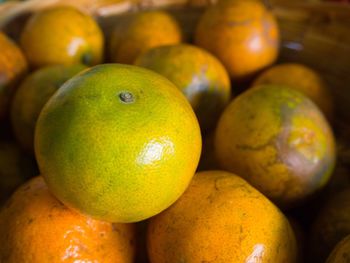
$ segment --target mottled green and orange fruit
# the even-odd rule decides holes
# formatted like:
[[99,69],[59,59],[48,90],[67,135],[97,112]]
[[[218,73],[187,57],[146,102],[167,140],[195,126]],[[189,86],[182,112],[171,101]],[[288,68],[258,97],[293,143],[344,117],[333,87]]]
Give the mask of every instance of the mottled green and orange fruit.
[[346,189],[332,196],[325,204],[316,218],[311,229],[308,258],[309,262],[321,263],[324,262],[338,242],[339,242],[348,235],[350,235],[350,188]]
[[23,183],[29,178],[37,175],[38,171],[34,160],[30,157],[24,154],[18,146],[14,142],[6,141],[0,141],[0,206],[12,193],[17,187]]
[[75,212],[69,209],[52,196],[42,177],[38,176],[28,182],[17,190],[0,213],[0,261],[10,263],[24,262],[28,263],[65,262],[121,262],[130,263],[134,262],[135,254],[135,227],[131,224],[114,224],[95,220]]
[[333,114],[333,103],[331,94],[320,75],[312,69],[304,65],[295,63],[286,63],[271,67],[259,75],[255,81],[254,80],[253,86],[257,86],[263,84],[272,84],[276,85],[287,86],[295,89],[299,91],[310,98],[322,111],[330,120]]
[[40,170],[54,195],[66,205],[92,217],[112,222],[135,222],[148,218],[164,210],[177,200],[186,189],[196,170],[201,152],[201,135],[198,122],[189,102],[177,87],[163,76],[143,68],[119,64],[107,64],[96,66],[77,75],[66,82],[50,99],[41,112],[35,129],[35,151]]
[[246,79],[265,67],[271,64],[276,60],[279,49],[279,30],[275,19],[272,13],[265,7],[261,1],[253,0],[227,0],[220,1],[215,5],[208,8],[204,13],[200,19],[195,34],[195,44],[208,50],[220,59],[233,79],[238,80]]
[[176,85],[185,95],[191,104],[199,120],[202,131],[207,131],[215,128],[216,123],[222,111],[229,101],[231,92],[230,81],[229,76],[222,64],[212,55],[203,49],[187,44],[179,44],[175,45],[167,45],[150,49],[136,59],[135,65],[150,69],[166,77]]
[[349,263],[350,261],[350,235],[348,235],[348,236],[338,243],[328,258],[326,262],[327,263]]
[[151,48],[163,45],[176,44],[181,42],[182,38],[182,32],[176,20],[169,13],[162,11],[147,11],[145,12],[139,12],[133,16],[129,17],[129,19],[117,24],[112,34],[110,44],[110,60],[113,62],[128,64],[133,64],[136,58],[145,51]]
[[80,63],[88,65],[93,65],[101,63],[103,58],[103,54],[104,40],[102,32],[98,25],[93,18],[73,7],[67,6],[54,7],[40,11],[32,15],[22,31],[20,40],[21,46],[27,58],[30,65],[35,68],[56,64],[75,64]]
[[332,131],[324,116],[313,102],[296,90],[280,86],[264,85],[249,90],[243,93],[230,103],[223,113],[218,123],[215,138],[215,150],[220,166],[229,171],[236,173],[244,178],[264,194],[280,205],[286,207],[302,201],[327,184],[334,167],[335,161],[335,143]]
[[27,71],[27,63],[25,58],[20,48],[3,33],[0,30],[0,95],[0,120],[6,117],[9,105],[16,88],[17,84],[26,73]]
[[19,87],[13,99],[11,110],[11,120],[14,133],[17,140],[24,150],[30,153],[34,153],[34,133],[36,122],[41,111],[45,104],[49,99],[59,88],[63,83],[84,69],[86,69],[86,67],[80,64],[75,65],[57,65],[44,67],[35,71],[25,78]]
[[177,202],[168,209],[150,219],[148,230],[148,249],[150,261],[154,263],[173,263],[184,262],[188,263],[207,262],[254,262],[265,263],[274,262],[295,263],[297,258],[297,246],[293,232],[286,217],[263,195],[237,175],[222,171],[208,171],[197,173],[194,177],[189,187]]

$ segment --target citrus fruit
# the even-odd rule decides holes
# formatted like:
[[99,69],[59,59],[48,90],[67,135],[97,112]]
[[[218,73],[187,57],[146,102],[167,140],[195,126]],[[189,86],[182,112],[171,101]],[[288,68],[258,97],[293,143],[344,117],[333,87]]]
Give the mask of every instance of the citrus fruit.
[[40,11],[32,15],[22,31],[20,40],[21,46],[30,64],[34,67],[40,67],[55,64],[71,64],[82,63],[88,65],[93,65],[101,63],[102,59],[104,42],[102,33],[99,27],[93,18],[73,7],[63,6],[54,7]]
[[260,74],[254,82],[253,86],[264,84],[272,84],[286,86],[293,88],[299,91],[310,98],[322,111],[330,120],[333,113],[333,107],[331,95],[320,75],[312,69],[304,65],[295,63],[286,63],[271,67]]
[[27,70],[27,63],[25,58],[22,52],[17,45],[8,38],[5,34],[0,31],[0,46],[1,50],[0,55],[0,119],[3,119],[7,114],[9,104],[15,91],[16,85],[25,74]]
[[0,204],[8,198],[16,188],[26,180],[31,177],[37,175],[37,168],[34,161],[29,157],[24,154],[16,144],[10,141],[0,141]]
[[11,119],[13,130],[17,140],[24,149],[31,153],[34,152],[33,146],[34,138],[34,132],[37,119],[44,105],[59,87],[67,80],[87,67],[80,65],[55,65],[41,68],[27,76],[20,85],[13,99],[11,110]]
[[107,64],[96,66],[79,74],[68,81],[55,93],[44,107],[37,122],[35,137],[35,151],[40,170],[53,193],[68,206],[92,217],[113,222],[131,222],[143,220],[160,212],[172,204],[186,189],[196,169],[201,149],[201,136],[198,122],[190,105],[182,93],[169,81],[160,75],[139,67],[117,64]]
[[254,88],[243,93],[230,103],[221,116],[217,126],[214,145],[218,161],[221,167],[243,177],[261,192],[281,206],[288,207],[304,200],[327,183],[333,170],[335,161],[335,144],[333,134],[329,125],[322,114],[313,102],[296,90],[280,86],[266,85]]
[[146,12],[140,12],[121,23],[117,24],[111,36],[110,51],[111,61],[121,63],[132,64],[137,57],[138,56],[150,48],[163,45],[180,43],[182,38],[181,30],[176,20],[169,14],[163,11],[148,11]]
[[346,263],[350,262],[350,235],[349,235],[343,239],[343,240],[339,242],[333,250],[331,254],[328,258],[326,262],[327,263]]
[[150,219],[148,230],[148,249],[150,262],[155,263],[187,262],[185,263],[210,262],[296,262],[297,251],[295,238],[287,219],[268,199],[238,176],[224,171],[209,171],[197,173],[194,177],[189,187],[176,203],[158,215]]
[[199,20],[195,34],[195,44],[208,50],[219,58],[226,68],[232,78],[238,80],[246,78],[274,62],[277,58],[279,46],[279,33],[277,24],[273,15],[270,11],[265,8],[261,1],[245,0],[228,0],[224,1],[220,1],[215,5],[208,8]]
[[191,104],[198,118],[202,130],[206,131],[215,127],[216,122],[225,106],[229,101],[231,92],[229,76],[222,64],[212,55],[203,49],[187,44],[178,44],[174,45],[167,45],[150,49],[141,55],[136,59],[135,64],[152,70],[166,77],[176,85],[185,95]]
[[66,207],[51,195],[42,177],[40,176],[34,178],[17,190],[3,209],[0,214],[0,261],[10,263],[24,262],[28,263],[65,262],[119,262],[132,263],[135,256],[135,230],[133,224],[114,224],[95,220],[75,212]]
[[335,194],[326,202],[317,216],[312,226],[311,231],[309,249],[309,257],[312,262],[319,263],[324,262],[338,242],[348,235],[350,235],[350,188],[347,189]]

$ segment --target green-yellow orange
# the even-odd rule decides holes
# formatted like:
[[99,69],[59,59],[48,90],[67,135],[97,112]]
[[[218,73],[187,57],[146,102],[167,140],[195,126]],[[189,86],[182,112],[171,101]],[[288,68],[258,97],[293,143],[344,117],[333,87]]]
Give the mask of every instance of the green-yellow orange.
[[37,124],[35,136],[35,151],[40,170],[54,195],[68,206],[92,217],[113,222],[126,222],[139,221],[157,214],[175,202],[187,187],[196,169],[201,149],[201,136],[198,122],[190,105],[182,93],[167,79],[151,71],[137,67],[118,64],[107,64],[96,66],[77,75],[68,81],[53,95],[40,114]]

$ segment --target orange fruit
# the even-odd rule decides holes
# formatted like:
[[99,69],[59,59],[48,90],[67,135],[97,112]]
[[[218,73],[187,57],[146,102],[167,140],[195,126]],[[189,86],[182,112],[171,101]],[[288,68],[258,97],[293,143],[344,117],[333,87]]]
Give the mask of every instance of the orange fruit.
[[348,236],[338,243],[336,246],[333,250],[331,254],[328,258],[326,262],[327,263],[346,263],[350,262],[350,235],[348,235]]
[[53,66],[48,66],[37,70],[25,78],[19,87],[13,99],[11,110],[11,119],[13,130],[17,140],[22,147],[30,153],[34,152],[33,141],[34,143],[34,132],[37,119],[44,105],[59,87],[67,80],[87,67],[80,65],[55,65]]
[[37,175],[37,169],[34,160],[24,154],[16,144],[12,142],[8,141],[0,141],[0,204],[8,198],[16,188],[26,180],[31,177]]
[[102,62],[103,50],[103,35],[99,27],[93,18],[72,7],[64,6],[60,6],[43,10],[36,13],[32,16],[26,24],[21,34],[20,40],[21,46],[30,64],[34,67],[41,67],[54,64],[73,64],[82,63],[88,65],[94,65]]
[[0,31],[0,50],[1,48],[0,57],[0,120],[4,118],[7,114],[8,107],[16,88],[17,84],[27,71],[27,63],[25,58],[22,52],[17,45],[8,38],[5,34]]
[[146,12],[140,12],[121,23],[117,24],[111,36],[110,51],[111,61],[121,63],[132,64],[137,57],[138,56],[150,48],[163,45],[180,43],[182,38],[182,32],[176,20],[169,14],[163,11],[148,11]]
[[350,188],[347,189],[335,194],[326,202],[316,218],[312,226],[311,231],[309,247],[309,259],[316,263],[324,262],[338,242],[339,242],[348,235],[350,235]]
[[295,63],[286,63],[284,64],[276,65],[266,70],[258,76],[256,80],[254,81],[253,86],[257,86],[263,84],[272,84],[286,86],[293,88],[299,91],[310,98],[322,111],[330,120],[333,113],[333,107],[331,95],[324,82],[320,75],[312,69],[304,65]]
[[148,230],[148,249],[150,262],[158,263],[187,262],[185,263],[210,262],[280,262],[289,263],[296,262],[297,251],[295,238],[287,219],[270,201],[245,181],[236,175],[222,171],[208,171],[197,173],[194,177],[189,187],[176,203],[160,214],[150,219]]
[[188,44],[176,44],[163,46],[150,49],[141,55],[136,59],[135,64],[152,70],[166,77],[176,85],[185,95],[191,104],[199,120],[200,125],[203,131],[209,130],[215,127],[216,122],[225,106],[229,101],[231,92],[229,76],[225,69],[222,65],[214,56],[202,49]]
[[132,263],[135,256],[135,230],[133,224],[113,224],[95,220],[75,212],[67,208],[51,195],[42,177],[37,176],[19,188],[13,195],[7,204],[2,210],[0,216],[0,262],[14,263],[23,262],[31,263],[62,262],[119,262]]
[[218,123],[215,136],[215,149],[218,161],[221,167],[229,171],[236,173],[244,178],[264,194],[280,205],[286,207],[302,201],[324,186],[328,181],[333,170],[335,162],[335,144],[332,130],[323,115],[313,102],[296,90],[279,86],[266,85],[254,88],[243,93],[230,103],[223,113]]
[[92,217],[112,222],[131,222],[143,220],[160,212],[172,204],[184,192],[196,170],[201,150],[201,136],[198,122],[190,105],[181,92],[169,81],[160,75],[139,67],[117,64],[106,64],[93,67],[67,81],[51,98],[42,111],[37,122],[35,137],[35,151],[40,170],[53,193],[68,206]]
[[240,80],[248,77],[267,66],[273,63],[277,58],[279,46],[279,33],[277,24],[273,15],[260,1],[246,0],[228,0],[224,1],[220,1],[215,5],[208,8],[199,20],[195,34],[195,44],[208,50],[219,58],[226,68],[232,78]]

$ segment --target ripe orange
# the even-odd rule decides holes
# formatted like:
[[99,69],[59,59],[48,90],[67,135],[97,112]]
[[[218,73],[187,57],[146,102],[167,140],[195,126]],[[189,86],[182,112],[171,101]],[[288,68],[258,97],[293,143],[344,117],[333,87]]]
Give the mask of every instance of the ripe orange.
[[40,170],[53,193],[68,206],[93,217],[112,222],[130,222],[143,220],[160,212],[172,204],[186,189],[197,167],[201,149],[201,136],[198,122],[190,105],[184,96],[170,81],[151,71],[133,66],[117,64],[106,64],[93,67],[72,78],[59,89],[44,107],[37,122],[35,137],[35,151]]
[[17,190],[3,209],[0,214],[0,262],[15,263],[24,262],[29,263],[84,262],[119,262],[132,263],[135,256],[135,229],[133,224],[113,224],[95,220],[75,212],[67,208],[51,195],[42,177],[35,177]]
[[27,63],[25,58],[22,52],[17,45],[8,38],[5,34],[0,31],[0,95],[0,120],[4,118],[7,114],[9,104],[15,91],[17,84],[25,74],[27,71]]
[[254,74],[265,67],[273,63],[277,58],[279,46],[279,37],[278,26],[272,13],[264,7],[261,1],[251,0],[225,0],[217,2],[217,4],[208,8],[204,13],[200,19],[195,34],[195,44],[208,50],[219,58],[226,68],[233,79],[244,79]]
[[66,6],[60,6],[40,11],[32,16],[26,24],[22,32],[20,42],[23,50],[30,64],[34,67],[40,67],[55,64],[73,64],[82,63],[88,65],[93,65],[101,63],[102,59],[104,42],[102,33],[96,22],[89,16],[72,7]]
[[272,84],[282,86],[287,86],[295,89],[299,91],[310,98],[323,112],[330,120],[333,114],[333,105],[331,95],[320,75],[317,72],[310,68],[301,64],[293,63],[286,63],[271,67],[265,71],[254,81],[253,86],[257,86],[263,84]]
[[229,76],[222,64],[212,55],[204,50],[195,46],[184,44],[179,44],[175,45],[167,45],[150,49],[136,59],[135,64],[152,70],[166,77],[176,85],[185,95],[191,104],[199,120],[202,131],[207,131],[214,128],[219,117],[222,111],[229,101],[231,92]]
[[304,200],[327,183],[333,170],[335,162],[335,140],[331,128],[315,104],[306,97],[296,90],[280,86],[265,85],[256,87],[245,92],[232,101],[223,113],[218,123],[215,136],[215,149],[218,161],[221,167],[229,171],[234,172],[243,177],[255,187],[278,204],[284,206],[289,206]]
[[34,148],[33,144],[34,140],[34,131],[37,119],[44,105],[59,87],[67,80],[87,67],[80,65],[56,65],[54,66],[47,66],[36,71],[26,77],[19,87],[13,99],[11,110],[11,119],[13,130],[17,140],[22,147],[30,153],[34,152]]
[[111,37],[110,50],[111,61],[114,62],[129,64],[133,64],[134,60],[141,54],[150,48],[163,45],[180,43],[182,38],[182,32],[176,20],[169,14],[163,11],[148,11],[146,12],[140,12],[133,16],[124,22],[117,24]]
[[198,172],[194,177],[189,187],[176,203],[160,214],[150,219],[148,230],[148,250],[151,263],[173,263],[184,262],[188,263],[209,262],[255,262],[296,263],[297,249],[294,235],[286,217],[265,197],[241,178],[231,173],[219,171]]

